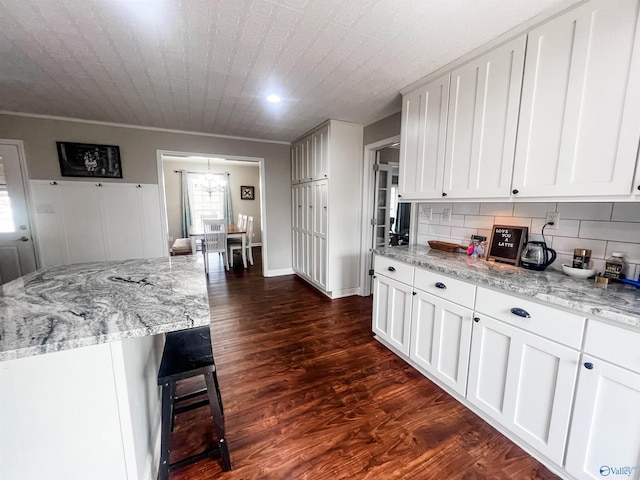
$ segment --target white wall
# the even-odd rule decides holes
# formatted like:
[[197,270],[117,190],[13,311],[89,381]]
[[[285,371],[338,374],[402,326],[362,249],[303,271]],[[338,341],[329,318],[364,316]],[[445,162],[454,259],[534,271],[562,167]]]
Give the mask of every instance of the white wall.
[[[254,217],[254,232],[253,243],[262,243],[262,227],[260,209],[260,183],[258,162],[245,162],[246,166],[234,164],[211,165],[210,171],[214,173],[229,173],[233,212],[236,219],[239,213]],[[182,237],[181,213],[181,179],[179,174],[173,171],[177,170],[198,171],[206,172],[208,168],[206,164],[193,162],[168,160],[163,162],[164,181],[169,235],[175,239]],[[240,194],[240,186],[255,186],[255,200],[242,200]]]
[[[432,221],[425,220],[419,214],[418,227],[418,243],[427,245],[428,240],[439,240],[467,245],[472,234],[484,235],[489,239],[492,226],[498,224],[529,227],[530,240],[542,240],[541,229],[545,222],[546,212],[560,212],[559,228],[555,230],[545,229],[545,236],[548,246],[557,251],[558,257],[551,267],[559,270],[562,264],[572,264],[573,249],[583,248],[592,250],[592,258],[596,269],[603,272],[606,258],[610,257],[612,252],[624,252],[628,265],[626,274],[628,278],[637,279],[640,274],[640,204],[636,202],[624,203],[601,202],[587,203],[506,203],[470,202],[468,203],[424,203],[419,206],[432,208]],[[451,208],[451,221],[447,223],[442,221],[442,211]]]

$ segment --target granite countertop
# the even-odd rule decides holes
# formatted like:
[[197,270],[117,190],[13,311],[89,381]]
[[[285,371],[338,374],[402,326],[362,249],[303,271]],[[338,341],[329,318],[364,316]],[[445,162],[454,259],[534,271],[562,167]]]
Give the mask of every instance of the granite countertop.
[[125,338],[146,336],[210,324],[210,316],[207,289],[202,264],[193,256],[172,257],[77,264],[42,269],[3,285],[0,297],[0,361],[42,354],[120,340]]
[[450,253],[434,250],[424,246],[401,246],[378,249],[374,253],[417,266],[440,272],[447,275],[469,281],[478,285],[500,290],[552,305],[563,307],[592,316],[640,328],[640,289],[619,283],[610,284],[605,287],[595,284],[593,279],[586,280],[569,277],[561,272],[549,269],[542,272],[538,272],[500,263],[469,257],[464,253]]

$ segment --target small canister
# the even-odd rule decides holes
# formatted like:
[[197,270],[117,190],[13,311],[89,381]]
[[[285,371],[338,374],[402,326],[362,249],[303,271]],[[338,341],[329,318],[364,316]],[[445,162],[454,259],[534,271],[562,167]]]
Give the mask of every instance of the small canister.
[[589,268],[590,259],[592,251],[588,249],[574,249],[573,264],[572,263],[573,268],[585,269]]

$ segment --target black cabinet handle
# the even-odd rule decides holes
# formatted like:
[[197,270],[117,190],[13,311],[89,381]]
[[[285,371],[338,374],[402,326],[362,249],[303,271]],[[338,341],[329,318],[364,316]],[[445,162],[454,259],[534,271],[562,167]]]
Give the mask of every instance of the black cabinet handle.
[[375,275],[372,277],[375,279],[378,277]]
[[480,318],[479,317],[475,317],[473,318],[474,322],[478,323],[480,320]]
[[414,295],[417,295],[417,292],[415,291],[413,291],[412,294],[412,295],[416,296]]
[[584,365],[584,367],[590,370],[592,370],[594,367],[593,363],[589,362],[585,362]]
[[398,198],[402,198],[402,194],[401,196],[399,193]]
[[395,267],[391,266],[389,268],[388,266],[388,271],[393,272],[397,271],[396,270]]
[[525,310],[520,308],[513,308],[510,310],[512,314],[525,318],[531,318],[530,314]]
[[638,185],[637,189],[640,190],[640,185]]
[[440,282],[437,282],[435,285],[435,287],[441,289],[445,289],[447,288],[445,284]]
[[445,193],[444,191],[442,194],[443,197],[446,197],[447,195],[446,191]]
[[512,193],[515,195],[519,193],[519,190],[515,189],[511,191],[513,192]]

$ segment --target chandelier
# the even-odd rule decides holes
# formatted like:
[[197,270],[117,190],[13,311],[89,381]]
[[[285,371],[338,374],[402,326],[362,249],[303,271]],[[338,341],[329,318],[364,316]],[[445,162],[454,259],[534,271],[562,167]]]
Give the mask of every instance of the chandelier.
[[213,174],[210,170],[210,161],[208,158],[208,168],[207,172],[204,176],[204,182],[198,181],[194,183],[194,188],[206,193],[210,196],[214,193],[224,192],[225,186],[225,182],[224,178],[222,174]]

